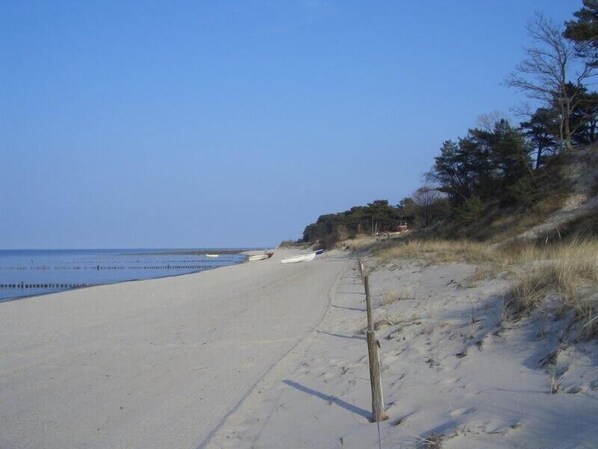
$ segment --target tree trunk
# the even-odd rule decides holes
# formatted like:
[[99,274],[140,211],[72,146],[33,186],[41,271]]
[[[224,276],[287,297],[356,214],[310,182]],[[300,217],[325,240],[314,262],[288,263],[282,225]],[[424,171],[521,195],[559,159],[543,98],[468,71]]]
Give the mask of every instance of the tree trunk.
[[571,105],[570,100],[567,98],[564,105],[564,114],[563,121],[564,129],[565,149],[569,151],[572,147],[572,135],[570,127],[570,123]]
[[542,145],[539,145],[537,151],[536,163],[535,166],[536,170],[539,169],[541,162],[541,160],[543,149]]

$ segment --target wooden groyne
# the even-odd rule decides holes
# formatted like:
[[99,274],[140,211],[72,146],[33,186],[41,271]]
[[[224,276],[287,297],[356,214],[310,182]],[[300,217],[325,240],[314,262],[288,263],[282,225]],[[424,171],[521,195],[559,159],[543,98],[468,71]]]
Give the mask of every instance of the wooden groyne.
[[46,266],[26,266],[0,267],[0,270],[11,271],[48,271],[53,270],[57,271],[78,270],[93,270],[97,271],[104,270],[173,270],[201,270],[213,268],[216,266],[212,264],[203,264],[199,265],[162,265],[156,266],[152,265],[144,266],[125,266],[121,265],[117,266],[104,266],[100,265],[90,266],[56,266],[52,267]]
[[0,284],[0,289],[71,289],[88,287],[100,284],[84,283],[27,283],[21,282],[19,283],[8,283]]
[[[140,266],[136,267],[126,266],[103,266],[99,265],[93,266],[64,266],[66,267],[27,266],[1,267],[0,270],[9,271],[76,271],[80,270],[97,271],[137,270],[160,270],[164,271],[173,270],[184,270],[189,273],[207,270],[217,267],[213,265],[202,265],[178,265]],[[103,282],[79,283],[54,281],[40,282],[26,282],[22,281],[18,282],[10,282],[0,283],[0,289],[74,289],[106,284],[113,282],[101,280]],[[121,280],[126,282],[126,279]]]
[[[52,273],[56,273],[56,277],[64,277],[58,273],[84,271],[89,273],[83,276],[92,282],[73,282],[57,280],[39,281],[19,281],[10,279],[0,283],[0,290],[33,290],[60,291],[82,288],[129,281],[139,279],[154,279],[158,277],[165,277],[175,275],[189,274],[209,270],[220,267],[222,265],[211,263],[200,263],[145,265],[140,266],[132,264],[121,265],[101,264],[88,264],[51,266],[53,265],[28,265],[0,266],[0,272],[11,272],[10,277],[19,277],[18,272],[27,272],[32,273],[26,277],[34,277],[33,272],[43,272],[46,278],[52,277]],[[114,279],[123,277],[123,274],[103,275],[94,276],[91,272],[112,272],[110,271],[131,272],[130,277],[125,276],[121,279]],[[164,273],[148,273],[144,275],[140,271],[160,271]],[[66,277],[79,277],[75,273]],[[0,301],[4,300],[0,295]]]

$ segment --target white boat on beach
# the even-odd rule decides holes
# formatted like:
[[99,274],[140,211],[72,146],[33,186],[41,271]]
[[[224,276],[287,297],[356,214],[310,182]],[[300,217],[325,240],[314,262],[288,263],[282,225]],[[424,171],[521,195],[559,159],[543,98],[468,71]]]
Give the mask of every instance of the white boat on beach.
[[283,259],[280,262],[284,264],[293,263],[312,261],[315,257],[317,253],[313,252],[312,253],[296,256],[291,258]]
[[271,252],[269,252],[262,254],[250,255],[248,258],[249,261],[255,261],[264,260],[270,258],[275,253]]

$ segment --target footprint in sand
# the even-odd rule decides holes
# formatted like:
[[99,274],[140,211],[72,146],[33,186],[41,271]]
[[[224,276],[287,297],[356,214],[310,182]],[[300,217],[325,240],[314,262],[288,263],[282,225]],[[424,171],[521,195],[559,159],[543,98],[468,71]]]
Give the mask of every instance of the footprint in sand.
[[461,379],[462,378],[447,378],[443,380],[438,383],[445,385],[450,385],[458,383]]
[[438,382],[441,386],[440,390],[440,393],[447,393],[454,392],[455,390],[459,391],[465,388],[465,386],[460,384],[460,378],[450,378],[442,381]]
[[494,420],[489,420],[487,421],[473,421],[469,423],[465,426],[470,433],[477,434],[500,435],[504,435],[514,428],[511,426],[505,426],[502,422]]
[[455,357],[459,358],[463,358],[467,356],[467,349],[465,349],[465,350],[456,354],[455,353]]
[[570,387],[566,392],[569,394],[577,394],[581,392],[582,392],[582,388],[578,386],[572,386],[574,387]]
[[454,418],[474,413],[477,409],[475,407],[472,407],[468,408],[462,408],[451,411],[450,413]]

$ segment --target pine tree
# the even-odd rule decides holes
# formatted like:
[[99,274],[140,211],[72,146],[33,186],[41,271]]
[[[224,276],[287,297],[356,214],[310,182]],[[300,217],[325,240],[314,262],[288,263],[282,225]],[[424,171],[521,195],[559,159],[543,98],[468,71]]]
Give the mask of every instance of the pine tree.
[[576,44],[576,49],[580,55],[588,59],[590,64],[594,66],[598,66],[598,0],[583,0],[584,7],[573,14],[577,20],[566,22],[566,28],[564,34],[566,38],[571,40]]

